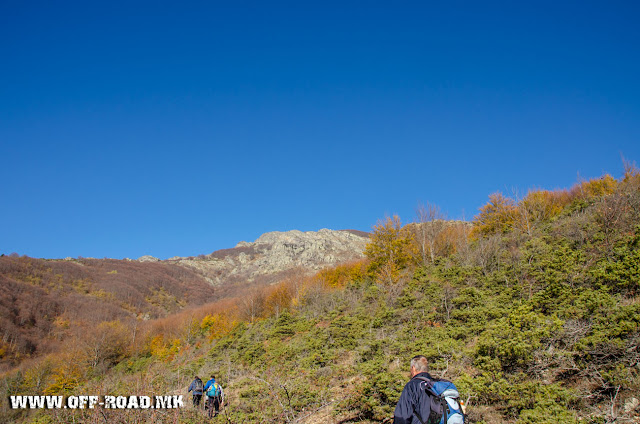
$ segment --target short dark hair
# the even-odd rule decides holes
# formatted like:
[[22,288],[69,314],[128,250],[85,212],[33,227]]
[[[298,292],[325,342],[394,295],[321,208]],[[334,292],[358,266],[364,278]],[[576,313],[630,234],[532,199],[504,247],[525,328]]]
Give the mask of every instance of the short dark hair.
[[213,379],[215,379],[215,375],[212,374],[211,377]]
[[411,367],[412,367],[418,372],[428,372],[429,368],[428,365],[428,361],[426,357],[422,355],[415,355],[411,360]]

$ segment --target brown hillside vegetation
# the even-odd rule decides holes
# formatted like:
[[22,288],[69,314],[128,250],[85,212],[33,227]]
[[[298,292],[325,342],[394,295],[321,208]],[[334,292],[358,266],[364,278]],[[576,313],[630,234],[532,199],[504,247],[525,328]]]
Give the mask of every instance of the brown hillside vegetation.
[[200,305],[216,298],[216,290],[198,274],[186,268],[169,264],[114,260],[81,259],[70,261],[46,260],[23,257],[12,257],[2,256],[0,260],[0,321],[2,350],[0,356],[0,363],[4,369],[26,358],[49,352],[73,330],[80,328],[90,328],[102,322],[140,320],[158,318],[179,310],[188,305]]
[[[243,308],[250,320],[262,315],[264,310],[288,303],[286,289],[281,290],[270,299],[263,299],[266,292],[262,289],[282,281],[298,281],[313,274],[314,270],[361,256],[358,240],[343,236],[343,233],[354,233],[364,241],[365,232],[322,230],[318,232],[288,232],[267,234],[271,239],[258,245],[252,243],[217,251],[209,255],[160,261],[154,258],[147,261],[100,259],[45,260],[16,256],[0,256],[0,286],[3,290],[0,300],[0,370],[7,370],[24,360],[55,352],[71,337],[80,336],[101,323],[122,322],[131,328],[138,341],[144,322],[225,298],[242,299]],[[315,241],[318,245],[314,257],[300,263],[303,247]],[[292,252],[281,252],[282,244],[297,243]],[[329,248],[325,251],[320,248],[324,240]],[[114,324],[107,329],[114,332]]]

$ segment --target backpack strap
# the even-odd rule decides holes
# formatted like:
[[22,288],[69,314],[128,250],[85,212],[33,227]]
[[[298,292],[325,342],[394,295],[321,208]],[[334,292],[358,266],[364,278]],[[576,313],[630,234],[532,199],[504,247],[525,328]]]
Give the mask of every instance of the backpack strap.
[[432,383],[435,381],[432,379],[430,379],[426,377],[419,376],[415,376],[414,379],[417,379],[422,381],[426,383],[425,388],[426,390],[429,394],[438,398],[440,397],[432,388]]
[[442,403],[443,414],[443,418],[442,422],[445,424],[447,424],[448,416],[447,411],[448,413],[449,408],[446,399],[443,398],[445,397],[440,397],[441,405]]
[[[448,414],[449,409],[448,404],[445,398],[434,391],[432,387],[434,382],[443,381],[443,380],[435,378],[429,378],[422,376],[416,376],[412,378],[414,378],[425,382],[425,391],[427,391],[430,396],[434,397],[439,400],[443,413],[442,418],[439,422],[446,424],[449,417]],[[420,418],[417,414],[416,414],[422,424],[425,424]],[[463,414],[463,419],[467,418]],[[414,411],[415,414],[415,408]]]
[[[425,384],[425,390],[429,396],[434,397],[442,402],[442,401],[446,402],[433,390],[432,385],[435,380],[427,377],[421,376],[414,376],[413,378],[423,381]],[[422,419],[416,410],[414,405],[414,413],[420,422],[422,424],[433,423],[432,416],[428,417],[428,422],[426,423]],[[444,408],[444,416],[445,418],[444,423],[446,424],[446,410]],[[433,416],[433,410],[432,413]]]
[[416,417],[421,424],[426,424],[422,419],[420,415],[416,409],[415,404],[413,407],[413,412]]

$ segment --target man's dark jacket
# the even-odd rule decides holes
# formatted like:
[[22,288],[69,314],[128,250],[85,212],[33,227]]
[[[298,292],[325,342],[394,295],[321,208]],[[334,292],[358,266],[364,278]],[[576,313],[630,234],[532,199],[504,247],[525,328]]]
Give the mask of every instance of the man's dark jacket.
[[422,372],[413,377],[405,386],[402,392],[394,412],[394,424],[420,424],[420,422],[413,412],[420,414],[423,423],[428,423],[431,412],[429,395],[425,392],[425,382],[417,377],[425,377],[431,379],[431,377],[427,372]]
[[[192,382],[188,388],[188,392],[191,392],[193,389],[193,395],[203,395],[203,388],[202,390],[203,385],[202,381],[198,378]],[[201,388],[199,389],[196,387],[200,386]],[[196,383],[199,381],[200,384]]]

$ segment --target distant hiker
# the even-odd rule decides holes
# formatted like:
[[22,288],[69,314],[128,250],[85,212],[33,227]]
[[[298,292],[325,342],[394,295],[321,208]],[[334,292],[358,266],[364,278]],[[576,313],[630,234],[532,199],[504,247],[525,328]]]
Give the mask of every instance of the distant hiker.
[[[211,375],[211,379],[208,381],[204,387],[204,391],[207,396],[207,401],[206,408],[208,408],[209,417],[218,415],[220,406],[223,401],[223,396],[224,396],[222,388],[216,381],[214,375]],[[215,410],[215,415],[214,412],[214,408]]]
[[199,407],[201,399],[204,392],[204,386],[202,380],[196,375],[195,378],[188,388],[188,392],[193,392],[193,403],[194,407]]
[[464,414],[458,391],[452,382],[442,379],[433,378],[428,372],[428,364],[426,356],[418,355],[411,359],[411,364],[410,372],[411,378],[404,388],[394,412],[394,424],[463,424],[466,418]]

